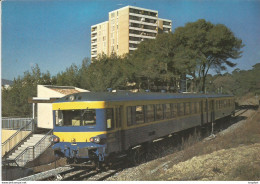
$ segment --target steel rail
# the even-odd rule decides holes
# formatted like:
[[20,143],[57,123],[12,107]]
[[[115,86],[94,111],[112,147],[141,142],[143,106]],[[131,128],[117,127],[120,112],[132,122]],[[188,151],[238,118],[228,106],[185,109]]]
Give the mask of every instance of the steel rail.
[[54,169],[53,169],[39,173],[29,176],[15,180],[16,181],[42,181],[47,180],[53,177],[55,177],[60,174],[65,173],[71,172],[71,171],[75,170],[75,168],[68,166],[63,166],[65,167],[61,167]]

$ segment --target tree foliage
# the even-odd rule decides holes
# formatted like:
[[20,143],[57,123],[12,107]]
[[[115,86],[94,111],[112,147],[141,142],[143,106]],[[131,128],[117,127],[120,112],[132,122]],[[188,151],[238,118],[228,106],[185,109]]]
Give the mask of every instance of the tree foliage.
[[122,59],[122,58],[115,55],[110,56],[112,57],[105,56],[107,55],[102,55],[99,59],[92,63],[86,68],[81,73],[81,81],[80,86],[84,88],[88,89],[92,91],[107,91],[107,88],[120,89],[124,89],[128,81],[128,64],[126,59]]
[[[240,49],[244,46],[241,39],[237,38],[232,31],[222,24],[217,24],[215,25],[202,19],[192,23],[188,23],[183,27],[178,27],[174,33],[175,39],[177,45],[176,56],[176,61],[181,61],[185,60],[187,64],[189,73],[193,78],[196,83],[196,86],[202,86],[200,90],[205,91],[205,83],[206,79],[209,69],[212,69],[219,73],[221,71],[226,70],[226,66],[233,67],[236,65],[229,59],[236,59],[240,57],[242,52]],[[198,85],[201,81],[202,85]]]
[[208,87],[207,86],[207,91],[210,93],[221,93],[221,91],[225,94],[231,94],[239,97],[247,94],[250,93],[254,95],[260,95],[260,80],[259,76],[260,68],[260,63],[258,63],[253,66],[251,70],[241,70],[237,68],[231,73],[218,74],[214,76],[208,75],[206,83]]
[[40,68],[37,64],[36,66],[31,68],[31,72],[28,71],[24,72],[23,78],[19,76],[16,80],[15,78],[13,85],[10,89],[3,89],[2,92],[2,116],[14,116],[27,117],[31,116],[32,110],[31,111],[32,108],[30,104],[28,104],[28,97],[33,97],[37,95],[37,84],[48,85],[54,84],[53,83],[49,72],[43,73],[40,72]]

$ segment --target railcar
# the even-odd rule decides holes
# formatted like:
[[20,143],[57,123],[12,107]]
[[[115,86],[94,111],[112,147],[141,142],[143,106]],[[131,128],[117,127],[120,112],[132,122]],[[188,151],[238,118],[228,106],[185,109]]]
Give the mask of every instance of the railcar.
[[191,94],[153,93],[112,92],[102,93],[84,92],[86,93],[79,93],[66,96],[58,100],[53,103],[53,115],[54,119],[53,140],[54,144],[53,147],[55,154],[63,157],[67,157],[70,162],[74,161],[79,162],[90,161],[101,162],[105,162],[113,157],[122,155],[137,147],[157,139],[183,130],[213,122],[218,119],[231,115],[235,108],[234,101],[234,97],[229,95],[213,95]]

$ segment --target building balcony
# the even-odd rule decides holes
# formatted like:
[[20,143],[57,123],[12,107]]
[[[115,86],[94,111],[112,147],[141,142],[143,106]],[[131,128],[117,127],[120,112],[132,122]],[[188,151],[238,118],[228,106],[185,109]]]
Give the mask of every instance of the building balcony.
[[97,39],[97,35],[93,36],[91,36],[91,40],[96,40]]
[[141,38],[154,39],[157,37],[155,36],[151,36],[138,34],[134,34],[130,33],[129,36]]
[[142,28],[136,27],[129,25],[129,29],[130,28],[134,30],[141,31],[143,32],[144,30],[146,32],[157,33],[157,30],[154,30]]
[[151,23],[139,20],[135,20],[129,19],[129,23],[133,23],[145,25],[154,26],[156,27],[157,26],[157,22],[153,23]]
[[151,16],[153,17],[157,17],[158,15],[158,11],[149,9],[142,8],[133,6],[129,6],[129,12],[132,13],[138,14]]
[[129,40],[129,43],[134,44],[138,44],[142,41],[139,41]]
[[97,26],[95,25],[96,26],[91,26],[91,32],[93,32],[97,31]]
[[163,27],[168,28],[172,29],[170,28],[172,28],[171,25],[163,25]]
[[97,47],[91,47],[91,52],[97,52]]
[[92,41],[91,44],[93,46],[97,45],[97,41]]
[[93,31],[91,31],[91,36],[93,34],[97,34],[97,30]]
[[157,21],[157,17],[146,15],[139,14],[135,13],[131,13],[130,11],[129,15],[134,16],[136,16],[142,18],[146,18],[150,19],[155,20]]
[[131,47],[129,47],[129,50],[132,51],[137,50],[137,48]]
[[97,53],[93,53],[92,55],[91,53],[91,58],[93,58],[97,57]]

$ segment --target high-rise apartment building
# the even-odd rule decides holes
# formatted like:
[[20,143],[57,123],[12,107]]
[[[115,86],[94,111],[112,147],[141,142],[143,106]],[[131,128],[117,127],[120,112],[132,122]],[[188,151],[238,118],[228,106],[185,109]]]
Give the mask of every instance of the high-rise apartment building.
[[157,34],[165,32],[167,33],[172,30],[172,21],[170,20],[158,18],[158,11],[152,10],[131,6],[127,6],[122,8],[109,12],[109,19],[108,21],[91,26],[91,60],[95,59],[98,55],[103,53],[107,55],[114,53],[118,55],[122,55],[130,52],[137,49],[137,45],[142,41],[148,39],[155,39]]

